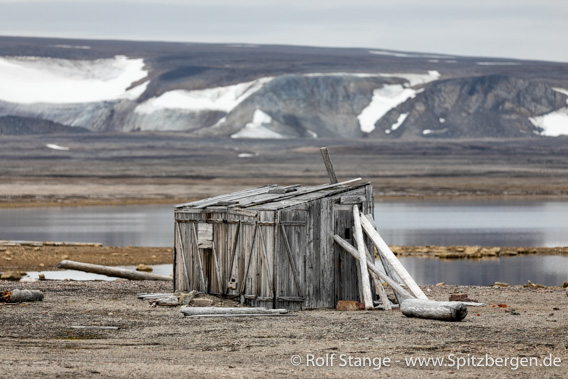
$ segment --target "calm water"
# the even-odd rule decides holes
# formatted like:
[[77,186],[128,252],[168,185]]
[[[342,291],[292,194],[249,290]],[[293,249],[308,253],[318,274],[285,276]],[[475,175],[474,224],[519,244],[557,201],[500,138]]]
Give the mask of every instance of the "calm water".
[[[401,201],[376,203],[375,216],[379,230],[387,243],[391,245],[471,245],[494,246],[568,246],[568,202],[552,201],[507,201],[501,200],[445,201]],[[98,242],[112,246],[171,246],[173,242],[173,206],[164,205],[58,208],[0,209],[0,240],[20,240],[90,242]],[[558,285],[568,278],[568,257],[525,256],[478,261],[456,260],[449,261],[419,258],[402,258],[403,263],[420,284],[434,284],[442,281],[449,284],[486,285],[499,281],[521,284],[529,280],[547,285]]]
[[[441,201],[401,201],[376,203],[375,218],[381,234],[387,243],[393,245],[471,245],[494,246],[530,246],[541,247],[568,246],[568,202],[550,201],[512,201],[496,200],[456,201],[445,200]],[[146,205],[140,206],[8,209],[0,209],[0,240],[23,240],[85,242],[98,242],[113,246],[171,246],[173,242],[173,206],[163,205]]]

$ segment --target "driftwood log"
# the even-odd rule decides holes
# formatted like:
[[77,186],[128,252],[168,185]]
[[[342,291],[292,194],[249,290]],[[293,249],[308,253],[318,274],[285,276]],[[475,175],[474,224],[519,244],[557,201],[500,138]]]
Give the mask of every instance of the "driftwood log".
[[42,291],[36,290],[23,290],[15,289],[11,291],[0,291],[0,302],[11,303],[19,303],[26,302],[41,301],[44,299],[44,295]]
[[184,307],[179,311],[186,316],[199,316],[228,315],[278,315],[287,314],[289,310],[283,309],[273,309],[259,308],[232,308],[228,307],[224,308],[220,307]]
[[149,273],[136,271],[100,265],[90,264],[67,260],[63,260],[58,264],[58,268],[70,269],[87,272],[128,279],[133,280],[157,280],[172,281],[173,277]]
[[400,310],[405,316],[446,321],[459,321],[465,318],[467,314],[467,308],[465,304],[459,302],[439,301],[416,299],[405,299],[400,306]]

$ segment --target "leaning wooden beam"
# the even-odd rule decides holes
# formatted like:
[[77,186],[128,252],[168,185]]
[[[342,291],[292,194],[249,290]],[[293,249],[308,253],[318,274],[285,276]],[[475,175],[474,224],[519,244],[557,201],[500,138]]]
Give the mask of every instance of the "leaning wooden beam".
[[459,302],[439,301],[416,299],[405,299],[400,306],[400,309],[403,314],[408,317],[413,317],[429,319],[433,319],[447,321],[459,321],[466,317],[467,313],[467,308],[465,304]]
[[159,280],[172,281],[173,277],[149,273],[141,272],[113,267],[78,262],[67,260],[62,260],[57,266],[58,268],[69,269],[93,273],[116,277],[124,278],[132,280]]
[[379,234],[372,223],[367,219],[365,215],[361,214],[361,224],[366,233],[370,238],[389,263],[392,268],[397,274],[403,282],[416,297],[416,298],[424,300],[429,300],[404,267],[392,252],[388,246]]
[[245,308],[217,307],[182,307],[180,311],[182,313],[186,316],[205,315],[233,314],[231,315],[239,314],[245,314],[249,315],[254,314],[285,314],[289,311],[285,309],[269,309],[258,307],[260,308]]
[[338,183],[338,182],[329,154],[327,147],[321,147],[320,150],[323,160],[327,170],[330,181],[331,184]]
[[[379,258],[379,259],[384,270],[387,276],[391,277],[394,280],[398,282],[397,278],[392,274],[392,270],[390,266],[384,257],[378,249],[377,250]],[[372,215],[373,214],[367,214],[366,216],[369,221],[374,225],[376,231],[376,224]],[[400,299],[397,292],[394,292],[396,298],[398,303],[400,304],[402,300],[403,299]]]
[[361,275],[361,281],[363,297],[363,302],[365,305],[365,309],[373,309],[374,307],[370,285],[369,274],[368,276],[367,260],[364,243],[360,220],[360,214],[359,209],[357,205],[353,205],[354,225],[354,235],[358,250],[359,256],[358,264],[360,268],[359,275]]
[[[381,282],[379,277],[373,272],[369,271],[375,287],[375,291],[379,296],[383,304],[383,310],[392,310],[392,305]],[[365,251],[367,257],[367,261],[369,265],[374,265],[375,260],[370,254],[366,245],[364,245]],[[396,297],[397,292],[394,292]]]
[[[376,274],[380,279],[384,281],[392,287],[394,291],[398,292],[402,299],[411,298],[415,297],[409,293],[397,283],[392,279],[387,276],[383,273],[374,265],[368,264],[367,266],[368,270]],[[332,236],[336,242],[349,253],[357,259],[359,259],[359,255],[357,250],[348,242],[339,236],[337,235]]]

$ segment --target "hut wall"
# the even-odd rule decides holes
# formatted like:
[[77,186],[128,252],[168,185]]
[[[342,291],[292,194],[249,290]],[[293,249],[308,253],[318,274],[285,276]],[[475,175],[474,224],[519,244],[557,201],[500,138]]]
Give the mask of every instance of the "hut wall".
[[[359,300],[359,287],[357,281],[357,262],[334,243],[332,235],[337,234],[353,243],[353,204],[358,204],[364,214],[372,213],[374,208],[372,188],[369,184],[327,196],[316,192],[304,201],[291,200],[282,208],[260,210],[225,207],[187,208],[175,210],[174,289],[178,291],[197,290],[203,292],[237,297],[242,293],[247,304],[257,306],[299,309],[334,307],[338,300]],[[367,241],[369,250],[373,252],[371,242]]]

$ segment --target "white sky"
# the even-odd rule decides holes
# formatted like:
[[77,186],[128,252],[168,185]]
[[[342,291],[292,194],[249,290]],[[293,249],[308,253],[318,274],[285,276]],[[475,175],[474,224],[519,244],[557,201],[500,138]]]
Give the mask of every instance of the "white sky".
[[274,0],[97,0],[0,0],[0,35],[79,38],[151,40],[225,43],[282,44],[322,46],[379,48],[394,50],[559,61],[568,62],[568,0],[361,0]]

